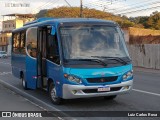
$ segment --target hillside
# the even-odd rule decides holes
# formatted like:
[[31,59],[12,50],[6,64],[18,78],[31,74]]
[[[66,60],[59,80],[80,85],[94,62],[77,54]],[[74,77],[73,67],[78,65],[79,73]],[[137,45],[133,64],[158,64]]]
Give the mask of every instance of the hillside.
[[[120,26],[126,28],[131,27],[144,28],[151,29],[160,30],[160,12],[156,11],[151,14],[150,16],[146,16],[132,17],[128,18],[127,16],[117,16],[111,13],[105,12],[99,10],[93,9],[84,8],[83,11],[83,17],[88,18],[95,18],[108,20],[112,20],[118,23],[119,23]],[[80,11],[79,7],[68,7],[62,6],[64,7],[55,8],[47,10],[41,10],[37,15],[36,14],[37,18],[42,17],[52,17],[65,18],[69,18],[73,17],[74,18],[78,18],[80,13]]]
[[[134,23],[129,21],[126,17],[122,17],[113,15],[113,14],[101,11],[95,9],[91,9],[85,8],[83,10],[83,17],[88,18],[95,18],[107,20],[112,20],[118,22],[121,27],[130,27],[134,26]],[[40,11],[37,15],[37,18],[42,17],[48,17],[65,18],[78,18],[79,16],[80,11],[79,7],[58,7],[60,8],[55,8],[48,10],[44,10]]]

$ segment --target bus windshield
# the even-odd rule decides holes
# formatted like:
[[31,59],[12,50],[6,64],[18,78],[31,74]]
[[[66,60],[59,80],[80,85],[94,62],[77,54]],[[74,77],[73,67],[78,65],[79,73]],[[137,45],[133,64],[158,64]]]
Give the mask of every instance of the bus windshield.
[[81,59],[93,59],[96,57],[104,57],[102,58],[108,57],[129,58],[129,54],[128,53],[125,45],[123,36],[121,31],[119,27],[115,26],[109,26],[101,25],[95,26],[97,25],[93,25],[91,26],[69,26],[61,27],[60,30],[60,34],[61,36],[63,49],[64,59],[68,60]]

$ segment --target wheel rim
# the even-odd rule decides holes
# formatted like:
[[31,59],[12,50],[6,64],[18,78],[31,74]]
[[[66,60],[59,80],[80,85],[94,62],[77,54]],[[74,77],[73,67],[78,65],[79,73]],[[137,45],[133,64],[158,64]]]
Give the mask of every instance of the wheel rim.
[[55,101],[57,100],[56,91],[55,87],[54,86],[51,90],[51,94],[50,92],[52,100]]

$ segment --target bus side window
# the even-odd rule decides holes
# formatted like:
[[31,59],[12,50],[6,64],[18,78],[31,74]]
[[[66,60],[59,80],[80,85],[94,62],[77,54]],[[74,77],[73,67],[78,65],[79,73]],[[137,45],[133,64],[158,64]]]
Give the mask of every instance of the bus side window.
[[25,54],[25,31],[22,31],[21,34],[21,38],[20,36],[21,40],[20,45],[20,50],[21,54]]
[[47,51],[47,59],[48,59],[57,64],[60,64],[59,52],[58,48],[59,50],[58,46],[58,42],[55,34],[54,36],[52,35],[48,35]]
[[20,33],[14,33],[13,36],[13,52],[15,53],[19,53],[19,49],[20,41]]

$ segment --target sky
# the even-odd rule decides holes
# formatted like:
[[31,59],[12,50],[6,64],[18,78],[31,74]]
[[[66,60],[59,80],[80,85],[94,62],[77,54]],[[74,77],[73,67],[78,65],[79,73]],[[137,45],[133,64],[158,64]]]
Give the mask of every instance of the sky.
[[[149,16],[152,12],[157,11],[159,11],[160,13],[160,1],[158,0],[82,0],[83,4],[83,7],[92,8],[97,9],[103,11],[110,12],[114,14],[118,14],[125,15],[129,17],[144,16]],[[38,10],[44,9],[48,9],[63,6],[80,6],[80,0],[0,0],[0,30],[1,28],[1,22],[3,19],[2,15],[16,13],[23,13],[21,14],[30,13],[36,13],[40,11]]]

